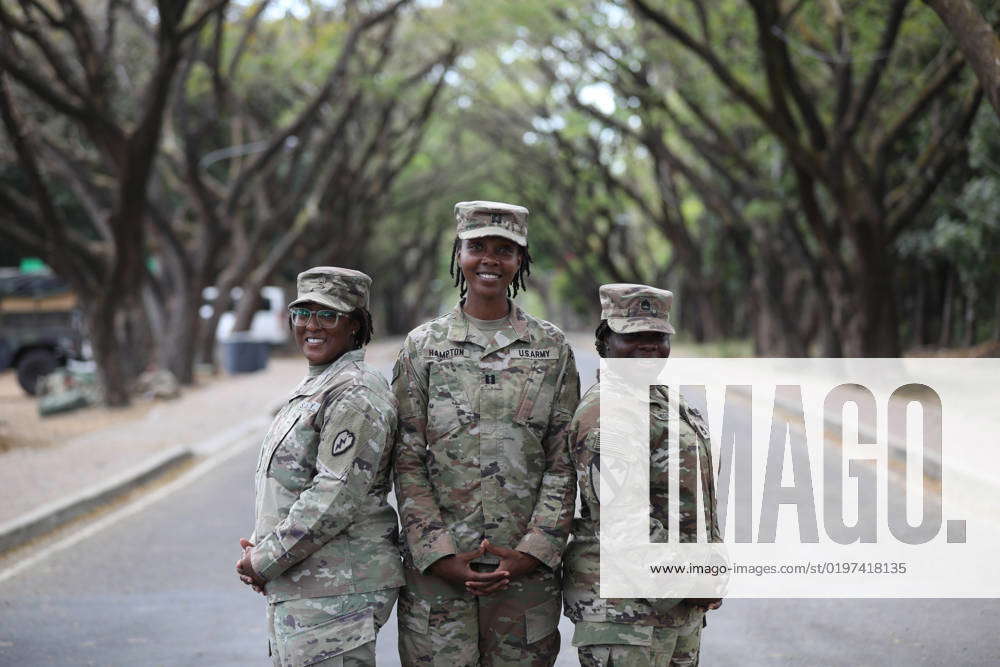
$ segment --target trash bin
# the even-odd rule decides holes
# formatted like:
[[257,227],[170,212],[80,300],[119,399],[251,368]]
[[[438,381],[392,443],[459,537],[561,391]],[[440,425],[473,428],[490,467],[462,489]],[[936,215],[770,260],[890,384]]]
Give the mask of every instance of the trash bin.
[[255,372],[266,368],[269,355],[269,344],[265,341],[256,340],[246,332],[238,332],[231,335],[221,341],[221,357],[223,367],[227,373],[233,374]]

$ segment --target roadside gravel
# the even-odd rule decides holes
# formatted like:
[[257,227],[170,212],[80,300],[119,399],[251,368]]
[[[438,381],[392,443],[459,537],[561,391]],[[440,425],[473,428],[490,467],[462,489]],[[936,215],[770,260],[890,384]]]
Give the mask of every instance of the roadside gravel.
[[[134,407],[123,410],[93,408],[43,420],[38,418],[33,400],[20,397],[7,385],[10,378],[0,378],[0,421],[8,437],[18,445],[0,452],[0,525],[49,503],[74,495],[178,446],[193,446],[252,418],[259,417],[291,390],[305,373],[305,362],[296,356],[272,359],[264,371],[244,375],[222,376],[197,387],[184,389],[181,397],[173,401],[137,403]],[[400,343],[397,338],[369,345],[368,362],[384,367],[394,358]]]

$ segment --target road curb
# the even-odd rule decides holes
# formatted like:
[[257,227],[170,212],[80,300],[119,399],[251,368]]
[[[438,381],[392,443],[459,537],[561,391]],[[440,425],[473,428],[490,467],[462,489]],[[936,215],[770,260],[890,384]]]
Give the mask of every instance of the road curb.
[[125,471],[102,483],[95,485],[72,496],[43,506],[27,514],[0,525],[0,552],[7,551],[67,523],[85,513],[118,497],[144,483],[151,480],[192,457],[192,450],[186,446],[180,446],[164,452],[137,466]]

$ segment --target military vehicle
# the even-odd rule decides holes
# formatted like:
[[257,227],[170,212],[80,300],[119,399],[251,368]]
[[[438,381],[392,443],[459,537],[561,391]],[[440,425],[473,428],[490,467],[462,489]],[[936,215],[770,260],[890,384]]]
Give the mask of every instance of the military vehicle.
[[76,296],[63,281],[49,271],[23,273],[17,269],[0,269],[0,371],[15,368],[19,385],[28,393],[35,395],[39,379],[65,363],[68,358],[82,358],[84,343],[82,320]]

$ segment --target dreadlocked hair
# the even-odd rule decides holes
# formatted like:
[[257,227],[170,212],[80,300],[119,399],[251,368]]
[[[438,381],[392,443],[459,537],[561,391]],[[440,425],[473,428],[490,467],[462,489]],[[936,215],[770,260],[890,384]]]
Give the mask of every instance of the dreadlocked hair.
[[[527,290],[526,279],[530,274],[531,257],[528,246],[518,246],[522,260],[519,268],[512,282],[507,288],[507,297],[514,298],[520,291]],[[467,294],[467,287],[465,279],[457,260],[461,245],[461,239],[456,237],[453,244],[449,273],[454,279],[454,286],[459,288],[461,298]]]
[[601,321],[595,332],[595,347],[600,357],[604,358],[606,356],[607,348],[607,337],[611,330],[606,319]]
[[357,308],[349,314],[350,319],[359,324],[359,329],[354,335],[354,345],[352,349],[359,349],[369,344],[374,333],[374,328],[370,312],[365,308]]

